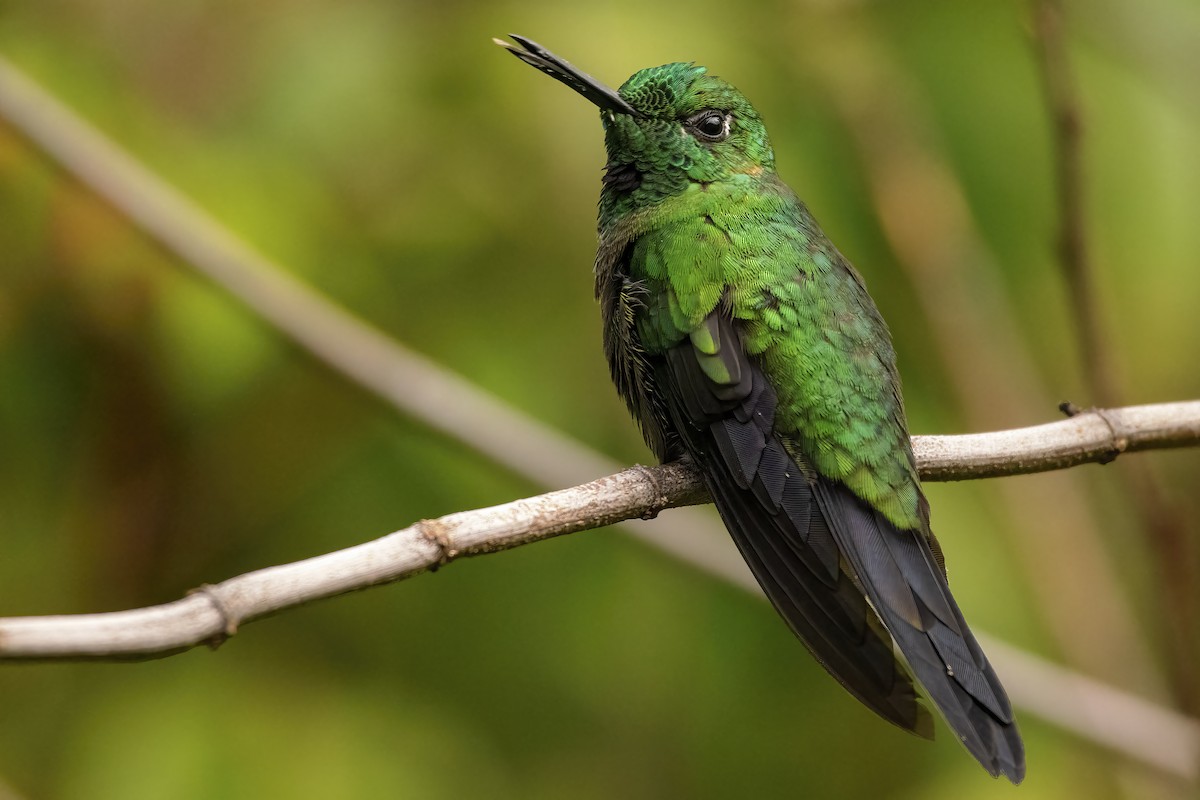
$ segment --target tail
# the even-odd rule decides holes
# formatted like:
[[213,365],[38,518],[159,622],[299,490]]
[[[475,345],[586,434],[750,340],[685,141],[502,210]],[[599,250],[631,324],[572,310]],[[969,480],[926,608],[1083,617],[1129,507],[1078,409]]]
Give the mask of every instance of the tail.
[[1025,776],[1024,748],[1006,692],[967,624],[950,591],[945,576],[924,533],[899,529],[840,483],[819,479],[815,487],[818,504],[870,601],[883,620],[918,680],[967,749],[994,776],[1003,775],[1016,784]]

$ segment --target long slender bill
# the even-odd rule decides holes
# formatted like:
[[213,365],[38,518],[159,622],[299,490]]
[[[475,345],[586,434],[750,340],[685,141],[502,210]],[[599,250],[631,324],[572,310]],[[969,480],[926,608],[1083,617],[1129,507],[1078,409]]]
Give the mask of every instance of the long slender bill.
[[516,46],[497,38],[492,39],[496,44],[504,48],[523,61],[573,89],[601,109],[637,117],[641,115],[612,89],[531,40],[515,34],[509,34],[521,47]]

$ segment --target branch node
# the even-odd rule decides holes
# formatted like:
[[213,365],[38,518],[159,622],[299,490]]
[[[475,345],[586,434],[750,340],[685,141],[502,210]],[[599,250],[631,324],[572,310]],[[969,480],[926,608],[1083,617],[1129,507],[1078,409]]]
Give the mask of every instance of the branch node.
[[1105,424],[1109,430],[1111,438],[1111,448],[1100,458],[1099,463],[1106,464],[1111,462],[1128,449],[1129,443],[1129,435],[1120,429],[1119,425],[1114,422],[1112,418],[1105,409],[1095,408],[1089,410],[1096,414]]
[[216,650],[226,641],[237,633],[241,621],[239,616],[231,611],[221,598],[218,592],[219,587],[211,584],[202,584],[201,586],[188,590],[187,595],[201,595],[205,596],[221,618],[221,631],[206,641],[210,649]]
[[438,549],[438,557],[435,563],[430,566],[430,572],[434,573],[441,567],[449,563],[459,555],[460,551],[454,547],[451,535],[445,524],[439,520],[422,519],[418,522],[416,526],[422,538]]
[[653,470],[643,465],[636,464],[629,469],[641,475],[651,486],[653,493],[653,500],[647,509],[642,513],[640,518],[647,521],[655,519],[661,511],[665,509],[670,502],[664,491],[661,483]]

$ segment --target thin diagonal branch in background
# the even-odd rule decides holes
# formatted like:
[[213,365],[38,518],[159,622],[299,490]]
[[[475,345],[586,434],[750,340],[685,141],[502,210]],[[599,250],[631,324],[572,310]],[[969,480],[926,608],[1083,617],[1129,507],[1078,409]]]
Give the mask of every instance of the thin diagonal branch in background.
[[[1095,275],[1088,244],[1083,143],[1084,112],[1080,102],[1066,44],[1063,0],[1032,0],[1033,37],[1048,115],[1052,124],[1056,184],[1059,207],[1058,254],[1067,289],[1083,362],[1083,372],[1092,403],[1106,407],[1120,403],[1122,399],[1107,346],[1095,289]],[[1159,610],[1168,627],[1159,634],[1165,641],[1171,665],[1172,681],[1181,706],[1192,714],[1200,710],[1200,678],[1193,667],[1198,653],[1194,635],[1198,606],[1193,588],[1197,556],[1187,534],[1186,527],[1150,463],[1125,464],[1117,473],[1135,507],[1160,575]]]
[[[327,365],[405,412],[471,447],[511,470],[551,487],[581,482],[613,471],[612,462],[518,412],[473,385],[413,353],[328,302],[240,240],[0,58],[0,116],[186,263],[201,271]],[[740,586],[755,586],[712,515],[691,509],[678,509],[652,524],[635,527],[645,540],[676,557]],[[1090,715],[1088,694],[1056,693],[1053,705],[1038,698],[1043,687],[1056,685],[1053,671],[1039,670],[1037,658],[1025,655],[1027,669],[1015,670],[1022,680],[1006,680],[1014,703],[1086,738],[1139,758],[1137,744],[1125,740],[1126,718]],[[186,600],[142,612],[150,622],[184,607],[186,617],[199,616],[207,636],[225,631],[233,617],[225,591],[209,588]],[[439,533],[438,525],[422,525],[419,552],[435,560],[464,545]],[[657,478],[652,500],[632,516],[663,507],[668,485]],[[1190,754],[1181,762],[1156,764],[1184,776],[1195,774],[1195,758]],[[324,560],[321,570],[332,581],[354,581],[336,571],[341,559]],[[0,637],[12,648],[17,635],[10,621]],[[1170,753],[1174,732],[1163,729],[1158,735],[1167,738],[1159,752]],[[371,572],[364,585],[400,577]],[[296,603],[346,590],[337,589],[296,598]],[[637,476],[661,476],[660,468],[638,468]],[[1100,454],[1115,448],[1110,438],[1101,438]],[[45,618],[70,627],[81,618]],[[1094,426],[1082,418],[1059,425]],[[112,618],[101,615],[91,618],[105,627]],[[1161,716],[1172,713],[1136,700]],[[124,625],[107,633],[124,637]],[[227,616],[217,612],[214,600],[226,608]],[[991,646],[1019,652],[993,640]],[[597,511],[592,518],[601,523],[607,519]],[[1179,420],[1194,426],[1195,419],[1184,416]],[[1081,686],[1089,679],[1072,673]],[[25,634],[36,629],[23,622]],[[125,652],[145,652],[127,645]]]
[[[505,403],[501,399],[408,348],[334,304],[256,250],[0,57],[0,117],[188,266],[200,272],[325,365],[394,407],[517,474],[548,488],[570,487],[622,469],[624,465],[595,451]],[[686,508],[656,526],[652,538],[638,521],[622,526],[674,558],[736,582],[747,570],[728,545],[726,533],[714,514]]]

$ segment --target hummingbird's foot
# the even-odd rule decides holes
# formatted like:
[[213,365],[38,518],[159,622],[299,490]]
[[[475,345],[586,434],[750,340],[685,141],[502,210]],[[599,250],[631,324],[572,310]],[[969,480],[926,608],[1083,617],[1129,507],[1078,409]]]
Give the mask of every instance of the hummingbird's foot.
[[443,524],[436,520],[425,519],[416,524],[422,538],[438,549],[438,556],[436,561],[429,566],[430,573],[434,573],[441,567],[447,564],[460,554],[455,547],[451,537]]
[[210,648],[215,650],[237,633],[241,619],[222,599],[219,593],[220,587],[207,584],[202,584],[201,586],[188,590],[187,595],[202,595],[208,600],[221,619],[221,631],[209,639],[207,643]]
[[653,468],[637,464],[631,468],[640,474],[650,484],[654,494],[654,502],[642,513],[640,518],[648,521],[656,518],[661,511],[666,507],[668,500],[663,491],[659,480]]
[[1084,413],[1092,413],[1098,416],[1108,428],[1111,436],[1111,446],[1098,463],[1105,464],[1112,462],[1129,447],[1129,438],[1103,409],[1095,407],[1085,409],[1079,407],[1070,401],[1065,401],[1059,404],[1059,409],[1070,419]]

